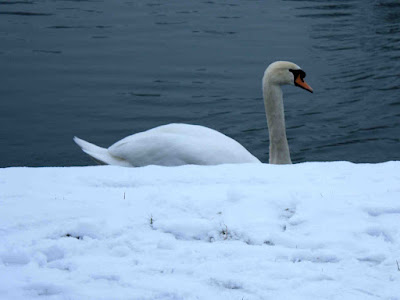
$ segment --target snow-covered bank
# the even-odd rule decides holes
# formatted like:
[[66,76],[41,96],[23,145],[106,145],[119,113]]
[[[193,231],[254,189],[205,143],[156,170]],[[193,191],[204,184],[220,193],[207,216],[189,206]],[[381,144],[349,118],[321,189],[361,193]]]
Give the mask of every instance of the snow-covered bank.
[[128,168],[105,166],[97,167],[49,168],[9,168],[0,170],[0,299],[141,299],[247,299],[400,299],[400,274],[396,262],[400,260],[400,161],[377,164],[354,164],[343,162],[330,163],[309,163],[287,166],[259,165],[224,165],[212,167],[188,166],[169,168],[158,167]]

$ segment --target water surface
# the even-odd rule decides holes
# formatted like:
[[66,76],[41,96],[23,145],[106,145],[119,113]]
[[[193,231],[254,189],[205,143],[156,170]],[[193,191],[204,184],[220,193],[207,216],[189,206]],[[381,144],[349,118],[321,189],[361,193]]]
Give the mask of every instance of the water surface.
[[33,0],[29,1],[0,1],[0,166],[63,166],[92,164],[91,160],[71,141],[74,134],[104,147],[127,135],[167,123],[182,122],[208,126],[235,138],[262,161],[268,161],[268,134],[261,91],[261,78],[267,65],[276,60],[292,60],[307,72],[307,81],[314,89],[314,95],[293,87],[284,87],[284,93],[287,131],[293,162],[346,160],[356,162],[379,162],[400,159],[400,5],[398,1],[277,1],[171,1],[79,1]]

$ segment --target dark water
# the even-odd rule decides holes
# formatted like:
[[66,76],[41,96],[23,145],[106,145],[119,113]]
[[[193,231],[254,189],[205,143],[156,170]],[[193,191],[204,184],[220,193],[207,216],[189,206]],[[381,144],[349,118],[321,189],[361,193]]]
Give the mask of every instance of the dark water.
[[267,65],[274,60],[291,60],[307,71],[307,81],[314,89],[314,95],[293,87],[284,87],[287,130],[293,162],[346,160],[356,162],[379,162],[400,159],[400,2],[396,0],[386,1],[359,0],[355,1],[190,1],[106,1],[80,1],[32,0],[28,1],[0,1],[0,166],[56,166],[85,165],[93,163],[72,141],[74,134],[102,146],[108,146],[122,137],[166,123],[181,122],[205,125],[218,130],[236,139],[263,161],[268,161],[268,135],[261,91],[261,78]]

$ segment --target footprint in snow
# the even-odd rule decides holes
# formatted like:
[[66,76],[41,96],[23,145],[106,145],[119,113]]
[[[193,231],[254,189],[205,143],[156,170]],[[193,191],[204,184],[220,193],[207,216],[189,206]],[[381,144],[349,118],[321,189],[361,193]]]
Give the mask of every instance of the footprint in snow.
[[375,227],[374,227],[366,230],[366,233],[370,236],[379,238],[383,238],[384,241],[389,243],[393,243],[393,239],[391,235],[385,230],[381,228]]
[[374,207],[369,207],[371,208],[367,208],[366,210],[369,215],[374,217],[378,217],[382,215],[391,214],[400,214],[400,207],[396,208]]
[[40,296],[51,296],[61,294],[63,291],[61,287],[53,284],[47,283],[36,283],[25,286],[24,289],[35,295]]

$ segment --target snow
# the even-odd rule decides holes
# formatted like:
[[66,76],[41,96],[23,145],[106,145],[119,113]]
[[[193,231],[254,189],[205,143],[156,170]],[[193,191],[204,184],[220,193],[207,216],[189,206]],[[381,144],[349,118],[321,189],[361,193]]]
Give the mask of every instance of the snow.
[[377,164],[354,164],[346,162],[308,163],[282,166],[259,164],[201,166],[124,168],[108,166],[56,168],[0,168],[0,299],[71,299],[75,300],[132,299],[186,300],[201,299],[400,299],[400,271],[396,261],[400,262],[400,161]]

